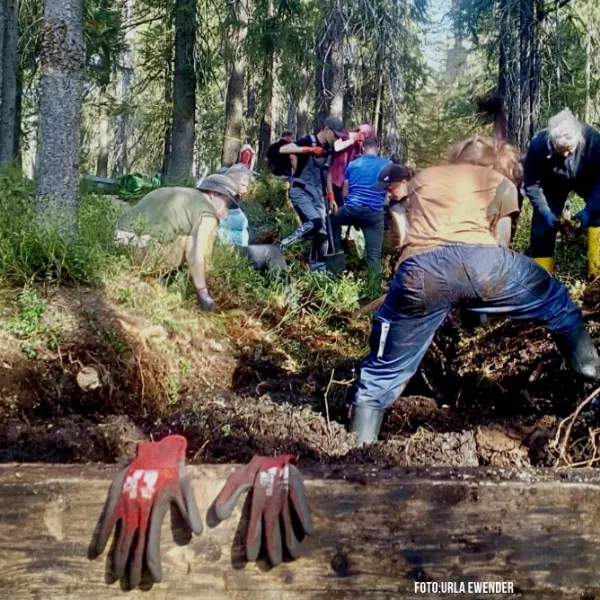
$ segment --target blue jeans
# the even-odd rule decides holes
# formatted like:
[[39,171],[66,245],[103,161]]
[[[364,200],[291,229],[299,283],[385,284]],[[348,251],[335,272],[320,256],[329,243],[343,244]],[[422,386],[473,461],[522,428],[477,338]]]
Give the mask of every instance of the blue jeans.
[[336,214],[331,216],[331,220],[337,252],[341,250],[341,225],[348,225],[354,226],[362,230],[365,238],[365,248],[367,264],[370,271],[375,275],[380,276],[382,270],[381,259],[382,247],[384,235],[384,216],[383,209],[379,211],[365,207],[357,206],[350,204],[346,204],[338,210]]
[[571,299],[565,287],[529,258],[499,246],[475,245],[445,245],[410,258],[401,263],[382,307],[375,313],[370,342],[370,354],[363,362],[359,379],[355,389],[354,404],[383,409],[392,404],[415,373],[437,330],[454,307],[466,308],[475,312],[506,315],[514,319],[533,320],[554,333],[565,333],[582,322],[581,311]]

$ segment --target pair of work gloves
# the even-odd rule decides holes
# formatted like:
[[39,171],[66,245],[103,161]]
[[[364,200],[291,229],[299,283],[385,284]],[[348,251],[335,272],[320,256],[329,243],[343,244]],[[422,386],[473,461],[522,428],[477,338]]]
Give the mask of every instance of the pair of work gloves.
[[[109,573],[113,581],[121,580],[128,568],[129,584],[132,589],[141,584],[144,560],[154,582],[159,583],[163,577],[160,555],[161,527],[166,513],[172,503],[176,505],[189,530],[197,535],[202,533],[203,525],[193,493],[190,477],[185,470],[186,438],[173,434],[157,442],[138,442],[135,460],[117,474],[110,487],[107,499],[92,546],[92,559],[101,556],[113,531],[116,527],[112,564]],[[249,561],[257,560],[262,545],[263,529],[268,557],[274,566],[281,564],[283,557],[282,538],[292,558],[298,558],[300,551],[292,515],[293,509],[300,535],[310,535],[315,532],[306,498],[303,480],[291,454],[272,458],[256,456],[245,466],[230,476],[211,507],[220,522],[230,517],[239,498],[252,487],[252,502],[246,542],[246,554]]]

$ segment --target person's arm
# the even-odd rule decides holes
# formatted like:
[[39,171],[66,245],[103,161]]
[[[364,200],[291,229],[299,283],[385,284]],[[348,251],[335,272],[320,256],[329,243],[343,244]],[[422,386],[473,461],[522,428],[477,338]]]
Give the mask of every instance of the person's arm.
[[493,201],[494,211],[498,218],[495,227],[495,234],[496,238],[503,247],[510,247],[513,216],[519,213],[518,191],[515,185],[505,177],[496,188],[495,200]]
[[188,238],[188,242],[186,245],[186,262],[188,263],[194,287],[195,287],[198,300],[203,309],[212,312],[215,310],[215,304],[208,291],[206,281],[206,268],[212,256],[212,252],[219,222],[217,218],[213,216],[204,214],[198,220]]
[[345,178],[343,183],[342,190],[342,195],[345,199],[349,194],[349,180],[346,178]]
[[512,218],[509,216],[500,219],[497,224],[496,229],[496,236],[498,240],[501,245],[507,248],[510,246],[511,239],[512,225]]
[[290,162],[292,170],[295,173],[297,169],[297,156],[294,154],[290,154],[289,157]]
[[334,152],[342,152],[356,143],[364,141],[364,135],[360,132],[349,132],[349,138],[346,140],[337,139],[334,143]]
[[533,205],[542,215],[551,213],[545,194],[541,185],[541,174],[542,166],[540,163],[540,155],[545,153],[545,138],[539,139],[536,135],[531,143],[527,153],[524,165],[524,176],[523,187],[527,196]]
[[407,221],[406,214],[406,209],[402,203],[398,203],[390,208],[390,224],[391,242],[394,253],[397,253],[404,245],[406,241]]
[[306,136],[299,139],[295,142],[284,145],[279,149],[280,154],[313,154],[317,156],[323,156],[325,153],[325,149],[318,145],[314,145],[311,136]]
[[327,199],[329,203],[330,209],[332,214],[336,214],[338,209],[333,190],[333,186],[331,172],[327,171],[326,181]]

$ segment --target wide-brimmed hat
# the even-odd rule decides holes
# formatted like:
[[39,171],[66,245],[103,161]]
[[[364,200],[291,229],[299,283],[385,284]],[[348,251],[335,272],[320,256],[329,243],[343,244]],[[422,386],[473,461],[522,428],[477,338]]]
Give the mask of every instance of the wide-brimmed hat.
[[200,191],[216,193],[227,198],[236,208],[237,206],[237,202],[238,188],[236,183],[228,176],[220,174],[215,174],[207,177],[197,184],[196,187]]

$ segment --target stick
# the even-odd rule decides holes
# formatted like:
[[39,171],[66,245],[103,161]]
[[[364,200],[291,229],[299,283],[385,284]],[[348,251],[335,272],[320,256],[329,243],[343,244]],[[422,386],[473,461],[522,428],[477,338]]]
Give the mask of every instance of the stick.
[[386,297],[386,293],[375,300],[363,307],[362,307],[356,311],[353,316],[356,317],[365,315],[377,309],[382,305]]

